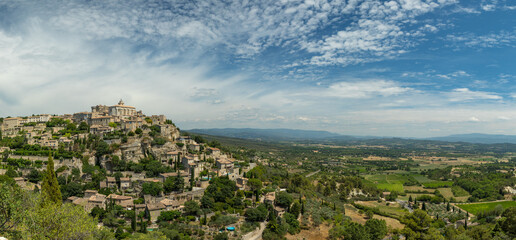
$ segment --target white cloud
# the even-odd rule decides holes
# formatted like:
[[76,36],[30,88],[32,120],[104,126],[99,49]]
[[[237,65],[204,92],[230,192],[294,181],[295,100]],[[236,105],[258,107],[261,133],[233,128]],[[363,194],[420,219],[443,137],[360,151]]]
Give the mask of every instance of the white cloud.
[[480,122],[480,120],[476,117],[473,116],[469,118],[469,121],[476,122]]
[[411,88],[401,86],[397,83],[392,81],[378,80],[369,80],[371,81],[349,82],[339,82],[331,85],[328,89],[326,96],[332,96],[342,98],[367,98],[381,96],[388,96],[397,95],[408,92],[414,90]]
[[500,96],[496,94],[487,92],[477,91],[472,91],[467,88],[457,88],[447,94],[449,98],[450,101],[455,102],[463,101],[480,100],[501,100],[504,99]]
[[436,74],[436,76],[445,79],[450,79],[460,77],[470,77],[471,75],[466,72],[462,70],[460,70],[447,74]]

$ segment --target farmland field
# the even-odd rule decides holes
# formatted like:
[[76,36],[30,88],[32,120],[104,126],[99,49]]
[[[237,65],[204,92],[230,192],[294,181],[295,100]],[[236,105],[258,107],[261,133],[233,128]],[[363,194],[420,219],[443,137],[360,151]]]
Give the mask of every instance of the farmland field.
[[454,196],[457,197],[462,197],[469,196],[469,193],[467,191],[463,189],[459,186],[454,186],[451,188],[451,192],[452,191]]
[[384,190],[392,192],[393,191],[399,192],[403,192],[404,191],[403,184],[399,183],[384,183],[380,184],[377,184],[377,188],[381,190]]
[[500,205],[505,209],[509,207],[516,207],[516,201],[501,201],[497,202],[492,202],[480,203],[464,204],[456,205],[459,207],[472,214],[476,215],[480,212],[493,210],[496,206]]
[[384,175],[386,174],[382,175],[367,175],[363,176],[369,181],[377,185],[378,188],[382,190],[391,191],[403,192],[404,188],[403,184],[409,181],[409,175],[391,174]]
[[433,181],[435,182],[431,182],[423,183],[424,186],[428,188],[435,188],[446,187],[450,187],[454,184],[453,183],[452,181]]
[[435,196],[434,194],[424,193],[407,193],[407,195],[405,196],[398,196],[398,199],[406,201],[408,201],[411,195],[413,199],[414,199],[421,196],[425,195],[433,197],[434,196]]
[[453,193],[451,188],[439,188],[437,189],[448,201],[451,197],[455,197]]
[[427,176],[420,175],[416,174],[418,175],[412,175],[418,182],[422,184],[425,183],[429,182],[433,182],[435,180],[432,180],[426,177]]
[[408,211],[404,209],[398,204],[394,204],[386,205],[386,203],[385,202],[379,203],[376,201],[356,201],[357,204],[372,208],[377,208],[382,212],[400,217],[406,214]]

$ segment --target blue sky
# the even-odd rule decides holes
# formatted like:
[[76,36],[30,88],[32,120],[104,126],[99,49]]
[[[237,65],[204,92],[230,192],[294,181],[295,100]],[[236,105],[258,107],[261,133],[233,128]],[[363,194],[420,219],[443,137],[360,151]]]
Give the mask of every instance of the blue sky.
[[475,132],[516,135],[516,2],[505,0],[460,1],[456,0],[410,0],[388,1],[368,0],[328,1],[324,0],[300,1],[277,0],[244,1],[25,1],[0,1],[0,116],[16,116],[43,113],[70,113],[89,110],[91,105],[116,103],[120,98],[148,114],[165,114],[182,128],[243,127],[314,129],[354,135],[421,137]]

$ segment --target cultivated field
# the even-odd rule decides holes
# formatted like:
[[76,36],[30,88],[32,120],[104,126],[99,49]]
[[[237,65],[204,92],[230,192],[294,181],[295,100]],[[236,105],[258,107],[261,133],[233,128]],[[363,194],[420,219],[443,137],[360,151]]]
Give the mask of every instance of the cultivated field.
[[516,201],[500,201],[496,202],[490,202],[480,203],[462,204],[458,204],[457,206],[466,211],[472,214],[476,215],[480,212],[493,210],[496,206],[500,205],[505,209],[509,207],[511,207],[516,206]]

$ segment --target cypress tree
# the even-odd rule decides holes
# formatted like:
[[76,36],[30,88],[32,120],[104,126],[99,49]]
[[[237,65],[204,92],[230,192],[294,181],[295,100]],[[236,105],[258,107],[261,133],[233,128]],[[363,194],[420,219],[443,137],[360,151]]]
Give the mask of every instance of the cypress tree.
[[42,198],[44,202],[49,202],[59,204],[63,203],[62,202],[62,196],[60,190],[59,184],[54,170],[54,164],[53,159],[50,155],[49,158],[47,165],[47,171],[43,180],[42,185],[41,191],[42,193]]
[[136,209],[134,206],[134,210],[133,213],[134,213],[131,219],[131,227],[134,233],[136,230]]

